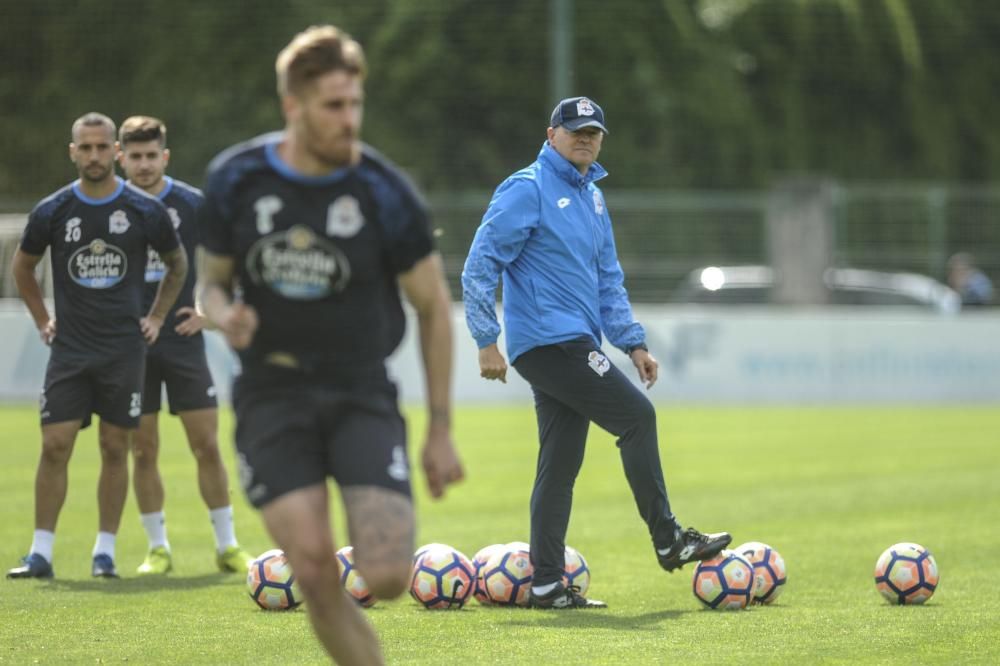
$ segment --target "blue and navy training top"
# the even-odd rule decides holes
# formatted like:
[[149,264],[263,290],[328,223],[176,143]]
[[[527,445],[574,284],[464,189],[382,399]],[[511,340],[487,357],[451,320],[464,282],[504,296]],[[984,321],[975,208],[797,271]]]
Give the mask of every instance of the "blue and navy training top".
[[[183,320],[177,317],[177,309],[184,307],[194,307],[194,288],[196,280],[195,259],[195,250],[198,240],[196,214],[204,198],[200,190],[186,183],[169,177],[165,177],[166,187],[155,196],[166,206],[169,217],[189,258],[189,266],[185,282],[174,304],[165,319],[154,347],[159,348],[179,343],[184,344],[203,344],[201,331],[191,336],[184,336],[177,333],[174,328]],[[151,306],[166,271],[166,267],[156,250],[149,247],[145,272],[144,308],[148,310]]]
[[230,148],[218,156],[209,167],[199,226],[202,245],[213,254],[233,257],[244,302],[256,308],[261,322],[250,347],[241,352],[245,375],[253,370],[254,363],[277,351],[292,354],[303,365],[332,370],[371,367],[374,362],[381,365],[400,342],[406,326],[396,278],[434,250],[427,208],[403,174],[376,150],[364,145],[360,163],[318,177],[299,173],[281,159],[276,151],[283,134],[275,132]]
[[54,286],[56,336],[52,345],[53,353],[105,357],[133,351],[144,344],[138,321],[147,314],[143,304],[144,276],[148,246],[163,254],[175,250],[180,243],[165,206],[156,199],[118,179],[115,192],[103,199],[92,199],[82,193],[78,180],[40,201],[30,214],[20,242],[21,250],[32,255],[41,255],[50,248]]

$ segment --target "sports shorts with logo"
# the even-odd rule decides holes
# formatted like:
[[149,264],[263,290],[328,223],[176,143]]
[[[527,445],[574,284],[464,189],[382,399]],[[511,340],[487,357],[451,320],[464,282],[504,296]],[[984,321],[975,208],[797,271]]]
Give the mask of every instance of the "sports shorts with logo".
[[325,482],[330,476],[341,486],[379,486],[411,497],[405,423],[398,409],[396,388],[383,374],[348,384],[337,385],[290,370],[273,369],[256,376],[246,368],[234,384],[233,403],[237,421],[236,436],[240,480],[249,501],[257,508],[288,492]]
[[47,367],[40,404],[41,421],[42,425],[82,419],[84,429],[90,425],[92,414],[96,413],[102,420],[117,426],[130,429],[137,428],[141,414],[145,348],[144,342],[129,353],[106,356],[87,356],[63,353],[53,348]]
[[180,340],[154,344],[147,352],[142,411],[144,415],[160,411],[164,385],[170,413],[175,415],[180,412],[218,407],[217,392],[208,364],[204,339],[201,334]]

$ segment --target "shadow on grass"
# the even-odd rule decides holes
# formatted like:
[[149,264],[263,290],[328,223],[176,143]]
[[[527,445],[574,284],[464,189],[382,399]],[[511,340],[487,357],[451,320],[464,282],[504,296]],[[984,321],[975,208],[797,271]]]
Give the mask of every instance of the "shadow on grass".
[[557,629],[562,628],[578,630],[582,627],[607,628],[619,630],[640,630],[654,627],[663,621],[675,619],[690,612],[697,612],[697,610],[663,610],[635,615],[610,614],[607,610],[594,609],[538,610],[523,609],[532,619],[516,619],[512,617],[506,624],[535,627],[543,626]]
[[162,590],[180,590],[197,589],[230,584],[245,585],[245,577],[218,572],[193,576],[149,576],[114,579],[54,579],[46,585],[51,589],[72,592],[102,592],[110,594],[140,594]]

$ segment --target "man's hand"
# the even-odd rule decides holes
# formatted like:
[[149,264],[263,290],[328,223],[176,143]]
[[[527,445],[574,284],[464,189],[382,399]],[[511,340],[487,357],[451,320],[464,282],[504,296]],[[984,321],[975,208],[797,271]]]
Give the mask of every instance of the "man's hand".
[[189,306],[185,306],[177,309],[177,318],[184,318],[175,328],[175,332],[183,336],[191,336],[205,328],[205,318],[194,308]]
[[479,349],[479,361],[481,377],[491,380],[499,379],[501,382],[506,383],[507,364],[505,359],[495,343]]
[[250,346],[254,335],[259,325],[259,319],[254,307],[238,302],[228,307],[218,324],[228,343],[236,350],[241,350]]
[[641,381],[645,384],[647,389],[651,388],[655,383],[658,377],[658,361],[644,349],[634,349],[630,356],[633,363],[637,369]]
[[56,336],[56,319],[49,319],[42,327],[38,329],[40,337],[44,344],[51,346],[52,343]]
[[148,315],[140,319],[140,325],[141,331],[148,345],[153,345],[157,341],[160,330],[163,324],[163,320],[159,316],[153,315]]
[[450,435],[449,427],[431,425],[422,453],[422,463],[432,498],[442,498],[447,485],[461,481],[464,477],[464,472]]

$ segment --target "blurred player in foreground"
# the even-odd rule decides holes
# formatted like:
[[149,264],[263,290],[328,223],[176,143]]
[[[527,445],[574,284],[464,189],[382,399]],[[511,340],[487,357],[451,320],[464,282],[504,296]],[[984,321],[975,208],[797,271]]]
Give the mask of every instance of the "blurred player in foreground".
[[[400,172],[386,159],[360,141],[366,67],[361,45],[334,26],[321,26],[299,33],[279,55],[275,66],[286,129],[228,149],[210,165],[200,226],[199,293],[206,315],[240,353],[244,371],[233,386],[241,483],[278,546],[286,553],[300,585],[315,633],[331,656],[342,664],[382,663],[381,650],[373,630],[340,584],[329,510],[328,476],[340,487],[357,568],[377,598],[392,599],[408,588],[414,542],[414,518],[404,424],[384,361],[402,339],[405,323],[399,288],[416,309],[426,378],[428,428],[421,458],[432,496],[441,497],[446,485],[464,476],[451,439],[451,304],[424,205]],[[238,284],[242,300],[233,299]]]

